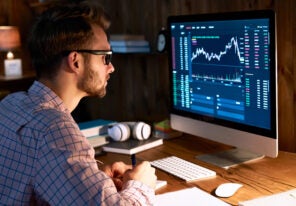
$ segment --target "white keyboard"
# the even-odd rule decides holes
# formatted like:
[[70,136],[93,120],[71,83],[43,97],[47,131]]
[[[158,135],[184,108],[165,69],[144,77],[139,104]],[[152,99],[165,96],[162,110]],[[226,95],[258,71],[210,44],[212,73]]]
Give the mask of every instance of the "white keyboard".
[[188,182],[205,178],[212,177],[216,176],[216,172],[198,165],[185,160],[174,156],[169,156],[171,157],[168,157],[152,161],[151,164],[153,166],[164,171],[180,178]]

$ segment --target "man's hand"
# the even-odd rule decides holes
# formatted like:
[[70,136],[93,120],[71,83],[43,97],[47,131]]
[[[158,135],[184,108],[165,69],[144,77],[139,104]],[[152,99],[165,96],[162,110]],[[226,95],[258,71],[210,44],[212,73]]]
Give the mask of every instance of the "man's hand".
[[120,191],[121,190],[124,183],[123,180],[123,176],[126,171],[128,171],[132,169],[132,166],[130,165],[126,165],[125,163],[121,162],[116,162],[111,165],[108,165],[103,168],[103,171],[110,177],[111,177],[118,191]]
[[125,163],[121,162],[116,162],[111,165],[108,165],[103,168],[103,171],[110,177],[111,177],[118,191],[120,191],[125,183],[130,180],[136,180],[141,182],[145,184],[154,189],[155,187],[157,178],[155,174],[155,168],[151,167],[150,163],[148,161],[144,161],[139,164],[133,168],[132,167],[131,165],[126,165]]
[[142,162],[136,166],[131,170],[126,171],[126,172],[123,177],[123,182],[127,182],[129,180],[136,180],[141,182],[149,186],[154,189],[156,185],[157,176],[155,174],[155,168],[151,167],[151,165],[148,161],[144,161]]

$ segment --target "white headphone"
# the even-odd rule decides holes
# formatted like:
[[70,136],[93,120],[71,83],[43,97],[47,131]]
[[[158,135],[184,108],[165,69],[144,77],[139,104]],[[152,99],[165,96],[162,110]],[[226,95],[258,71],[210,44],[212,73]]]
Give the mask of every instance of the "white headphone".
[[132,130],[132,134],[133,138],[140,140],[145,140],[149,138],[151,134],[151,126],[143,122],[123,122],[121,123],[113,124],[108,127],[108,136],[109,136],[115,141],[123,141],[127,140],[130,136]]

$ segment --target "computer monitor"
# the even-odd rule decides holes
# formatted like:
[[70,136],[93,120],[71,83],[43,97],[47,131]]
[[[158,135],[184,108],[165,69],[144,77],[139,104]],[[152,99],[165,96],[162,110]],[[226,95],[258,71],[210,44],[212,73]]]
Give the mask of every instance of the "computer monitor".
[[274,11],[268,10],[252,11],[174,16],[168,17],[168,45],[171,101],[170,110],[170,119],[172,128],[190,134],[234,146],[236,149],[214,155],[210,154],[198,156],[201,160],[208,161],[225,168],[238,163],[263,156],[276,157],[278,153],[277,77],[276,32],[276,20]]

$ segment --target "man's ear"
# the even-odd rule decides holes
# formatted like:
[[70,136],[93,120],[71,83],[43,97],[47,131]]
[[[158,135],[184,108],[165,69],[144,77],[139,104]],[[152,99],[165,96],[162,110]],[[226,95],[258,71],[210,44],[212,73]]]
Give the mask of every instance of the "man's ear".
[[72,72],[77,73],[80,69],[82,61],[81,57],[78,53],[74,51],[75,52],[71,52],[67,57],[67,63],[69,68]]

